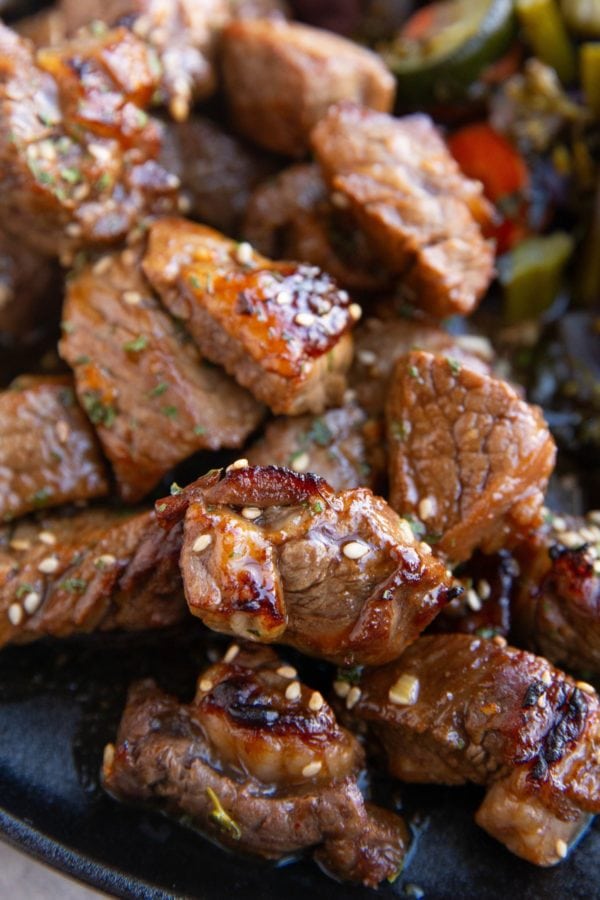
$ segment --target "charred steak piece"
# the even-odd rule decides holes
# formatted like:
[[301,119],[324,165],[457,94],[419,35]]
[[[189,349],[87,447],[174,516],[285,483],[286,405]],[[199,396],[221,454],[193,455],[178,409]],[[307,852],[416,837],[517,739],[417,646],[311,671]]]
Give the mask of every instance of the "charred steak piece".
[[224,85],[233,121],[237,130],[260,146],[288,156],[301,157],[308,153],[310,132],[331,105],[341,100],[350,100],[387,113],[393,105],[395,80],[378,55],[339,36],[295,22],[262,19],[233,22],[225,28],[223,36],[223,71]]
[[248,243],[237,244],[212,229],[180,219],[163,219],[151,228],[148,248],[144,261],[144,272],[171,312],[185,322],[203,355],[223,367],[276,414],[320,413],[326,408],[340,403],[345,389],[345,373],[351,361],[352,342],[349,330],[361,313],[360,307],[350,302],[347,292],[338,290],[332,279],[317,268],[290,262],[272,262],[256,253]]
[[520,640],[555,663],[578,672],[600,675],[600,513],[594,511],[583,517],[549,514],[547,524],[516,549],[522,576],[517,583],[512,606],[516,633]]
[[391,284],[391,276],[375,258],[365,238],[344,209],[336,207],[329,194],[316,164],[296,164],[284,170],[255,189],[248,202],[243,228],[244,237],[260,252],[271,258],[295,259],[313,264],[326,271],[348,290],[368,291],[383,290]]
[[540,410],[521,400],[511,386],[505,382],[476,372],[451,358],[415,351],[398,361],[391,380],[386,408],[390,471],[390,503],[400,514],[416,516],[424,522],[428,533],[436,536],[436,548],[456,562],[467,559],[476,547],[492,553],[541,524],[543,495],[555,461],[555,446]]
[[494,249],[483,238],[479,224],[488,221],[492,210],[483,197],[481,184],[463,176],[431,120],[422,114],[399,119],[349,103],[333,106],[315,128],[312,135],[313,148],[328,186],[353,215],[358,225],[370,239],[374,250],[385,265],[400,278],[416,304],[433,315],[441,317],[456,313],[467,314],[473,310],[489,285],[493,274]]
[[359,882],[372,887],[398,874],[409,839],[403,821],[390,812],[364,803],[356,778],[364,762],[362,749],[354,736],[336,723],[335,715],[321,695],[298,682],[294,668],[283,664],[270,649],[241,650],[234,644],[223,659],[199,676],[196,698],[187,706],[159,690],[153,681],[140,681],[131,688],[115,745],[106,745],[102,778],[106,790],[122,801],[153,804],[179,819],[184,817],[208,838],[230,848],[272,860],[310,848],[321,866],[336,878]]
[[416,540],[408,524],[399,518],[383,500],[364,487],[337,493],[320,477],[275,467],[249,467],[243,459],[223,474],[220,469],[209,473],[178,495],[156,503],[157,514],[166,526],[186,515],[181,563],[187,601],[191,612],[214,630],[258,641],[287,643],[307,653],[341,664],[375,664],[394,659],[431,621],[443,605],[459,592],[443,564],[431,554],[429,546]]
[[374,450],[371,424],[363,411],[356,405],[350,404],[340,408],[326,411],[322,416],[281,417],[267,424],[264,436],[248,449],[247,458],[251,465],[266,466],[270,465],[285,466],[299,472],[311,471],[323,477],[335,491],[365,486],[374,490],[382,473],[373,467]]
[[0,132],[0,220],[4,229],[43,254],[61,256],[65,262],[80,248],[116,243],[149,215],[176,210],[178,180],[156,163],[162,139],[159,124],[149,118],[144,109],[150,102],[158,83],[152,66],[153,58],[147,47],[126,29],[120,28],[99,36],[87,36],[54,48],[41,49],[34,57],[31,44],[0,24],[0,115],[4,124]]
[[60,344],[61,355],[74,369],[78,398],[95,427],[115,473],[121,496],[130,502],[140,499],[177,463],[198,450],[241,446],[262,418],[263,409],[253,397],[220,369],[203,362],[187,335],[162,308],[140,269],[140,258],[131,248],[120,254],[104,255],[100,260],[77,271],[69,279],[63,313],[63,337]]
[[540,657],[506,646],[506,641],[499,637],[489,640],[459,634],[421,637],[398,660],[383,668],[364,673],[357,688],[360,695],[351,712],[369,723],[383,744],[391,774],[405,781],[453,784],[472,782],[489,787],[476,818],[478,824],[518,855],[538,865],[549,866],[561,860],[592,814],[600,812],[600,714],[597,695],[589,685],[574,681]]
[[135,631],[174,625],[186,616],[178,564],[182,529],[176,528],[166,536],[157,523],[153,512],[126,512],[107,509],[90,509],[75,513],[21,520],[13,526],[5,526],[0,535],[0,645],[29,642],[45,636],[65,637],[75,633],[121,629]]
[[357,403],[372,416],[383,415],[390,376],[398,359],[416,349],[442,354],[483,374],[489,374],[494,350],[484,337],[465,335],[459,336],[453,335],[434,325],[417,319],[391,318],[367,318],[354,333],[355,347],[354,359],[349,375],[350,386],[356,393]]
[[22,376],[0,395],[0,521],[8,521],[30,511],[74,501],[82,501],[107,495],[109,488],[106,471],[93,430],[77,403],[71,377],[44,377]]

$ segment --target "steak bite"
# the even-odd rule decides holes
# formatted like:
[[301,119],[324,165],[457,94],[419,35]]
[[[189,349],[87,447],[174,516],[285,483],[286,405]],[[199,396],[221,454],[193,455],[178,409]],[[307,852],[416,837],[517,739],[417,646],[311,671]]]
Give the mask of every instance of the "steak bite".
[[263,410],[254,398],[220,369],[203,362],[183,330],[164,312],[140,270],[139,256],[130,248],[122,253],[103,256],[96,264],[84,267],[70,278],[63,313],[64,319],[60,353],[74,369],[78,397],[95,427],[115,473],[121,496],[131,502],[143,497],[176,464],[198,450],[241,446],[262,418]]
[[176,527],[167,536],[158,525],[152,512],[128,512],[97,508],[75,513],[22,520],[13,526],[5,526],[0,535],[0,646],[10,643],[26,643],[46,636],[65,637],[73,634],[121,629],[132,631],[170,626],[186,617],[178,565],[182,529]]
[[476,547],[491,553],[505,545],[517,543],[519,537],[541,524],[543,496],[555,461],[555,446],[540,410],[524,402],[506,382],[479,373],[451,359],[415,350],[398,361],[391,380],[386,408],[390,471],[390,503],[400,514],[417,516],[425,524],[427,532],[436,536],[436,548],[456,562],[467,559]]
[[493,351],[489,342],[483,337],[467,335],[453,335],[432,324],[416,319],[394,317],[390,318],[367,318],[355,332],[355,354],[349,377],[350,386],[356,393],[357,403],[372,416],[378,416],[383,414],[391,374],[398,359],[416,348],[444,355],[482,374],[490,374],[490,364],[493,358]]
[[291,157],[303,157],[308,151],[311,130],[326,112],[329,106],[341,100],[352,100],[377,110],[388,112],[394,102],[395,80],[380,58],[372,52],[336,35],[294,22],[262,19],[232,22],[224,29],[222,52],[224,86],[235,127],[239,132],[265,148]]
[[105,468],[93,430],[76,401],[71,377],[36,377],[30,376],[17,379],[7,390],[0,393],[0,521],[8,521],[33,510],[74,501],[82,501],[106,495],[110,489]]
[[472,312],[492,280],[494,253],[492,245],[485,241],[479,227],[491,218],[491,207],[483,197],[481,184],[463,176],[430,118],[424,115],[414,115],[399,119],[349,103],[333,106],[315,128],[312,135],[312,145],[328,186],[348,209],[371,242],[373,250],[387,267],[398,277],[416,305],[438,317]]
[[234,644],[222,659],[199,676],[195,698],[188,706],[159,690],[153,681],[140,681],[131,688],[115,744],[105,747],[103,771],[104,788],[120,800],[155,805],[180,821],[182,817],[208,838],[232,849],[274,860],[310,848],[320,865],[334,877],[374,886],[399,872],[409,839],[404,822],[388,811],[364,803],[356,778],[364,763],[363,750],[354,736],[337,723],[333,712],[321,695],[296,681],[296,673],[267,648],[241,650]]
[[182,494],[158,502],[155,509],[165,526],[186,516],[181,562],[187,601],[191,612],[214,630],[268,643],[276,641],[342,665],[375,664],[394,659],[429,624],[441,607],[459,592],[446,569],[426,544],[417,542],[408,524],[399,518],[383,500],[364,487],[337,493],[319,476],[273,467],[248,467],[243,459],[224,473],[216,469],[188,487]]
[[507,646],[502,637],[491,640],[456,634],[421,637],[398,660],[383,668],[363,673],[358,685],[359,696],[351,713],[360,720],[367,721],[383,745],[391,774],[405,781],[455,785],[470,782],[487,786],[488,791],[475,821],[514,853],[540,866],[559,863],[594,813],[600,812],[600,770],[597,765],[600,748],[600,713],[597,695],[589,685],[574,681],[541,658]]
[[148,248],[144,261],[144,271],[172,314],[183,320],[203,355],[223,367],[276,414],[318,413],[341,402],[346,384],[345,373],[351,361],[352,342],[349,330],[361,314],[360,306],[350,302],[347,292],[338,290],[332,279],[315,267],[289,262],[272,262],[256,253],[248,243],[237,244],[212,229],[180,219],[163,219],[151,228]]
[[0,115],[4,124],[0,132],[0,220],[5,230],[45,255],[59,255],[67,262],[79,248],[116,243],[152,214],[172,212],[177,206],[177,179],[157,164],[161,138],[160,126],[144,112],[157,86],[150,51],[134,36],[123,27],[99,36],[87,36],[61,46],[38,51],[35,58],[30,44],[0,23]]
[[52,262],[33,251],[21,241],[0,231],[0,345],[21,346],[32,343],[59,319],[61,296],[58,268]]
[[513,613],[516,632],[520,640],[555,663],[579,672],[600,674],[600,513],[594,511],[583,517],[549,514],[547,524],[516,549],[522,575],[513,594]]
[[295,259],[313,264],[326,271],[343,286],[351,290],[364,291],[382,290],[390,285],[390,276],[376,260],[363,234],[357,229],[345,210],[337,208],[330,198],[318,168],[315,164],[298,164],[289,167],[256,188],[250,197],[243,226],[244,237],[260,252],[271,258]]

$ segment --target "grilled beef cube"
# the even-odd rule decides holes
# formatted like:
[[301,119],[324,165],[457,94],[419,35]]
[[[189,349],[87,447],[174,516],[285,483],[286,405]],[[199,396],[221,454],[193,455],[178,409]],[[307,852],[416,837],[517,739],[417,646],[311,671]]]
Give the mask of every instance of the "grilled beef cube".
[[597,695],[589,685],[574,681],[541,658],[507,646],[502,637],[489,640],[458,634],[422,637],[391,665],[362,674],[352,714],[370,724],[383,745],[391,774],[405,781],[449,784],[476,783],[489,788],[475,821],[513,852],[538,865],[549,866],[561,860],[592,814],[600,812],[600,770],[597,763],[600,746],[600,714]]
[[390,812],[364,803],[356,778],[364,762],[362,749],[354,736],[339,725],[323,696],[298,682],[295,671],[268,649],[241,650],[234,644],[223,659],[199,676],[195,698],[188,706],[159,690],[152,680],[140,681],[131,688],[115,744],[106,746],[102,781],[109,792],[123,801],[153,804],[179,819],[184,818],[210,839],[233,849],[273,860],[310,848],[321,866],[335,877],[372,886],[398,874],[409,838],[403,821]]
[[236,235],[239,231],[240,222],[254,187],[274,172],[278,164],[272,157],[253,148],[231,135],[209,119],[197,116],[183,122],[166,124],[161,162],[171,172],[178,176],[182,186],[180,208],[185,210],[190,217],[230,235]]
[[181,562],[187,601],[191,612],[214,630],[266,643],[277,641],[339,664],[376,664],[396,658],[458,591],[448,572],[426,544],[417,542],[408,524],[399,518],[383,500],[364,487],[337,493],[320,477],[275,467],[248,467],[244,459],[224,474],[216,469],[188,487],[182,494],[156,502],[157,514],[166,526],[186,515]]
[[384,290],[390,283],[391,277],[375,259],[364,237],[344,210],[337,208],[330,198],[317,166],[313,164],[297,164],[286,169],[277,176],[258,186],[250,197],[243,226],[244,237],[260,252],[269,257],[301,260],[313,264],[326,271],[344,287],[352,290],[367,291]]
[[121,254],[106,255],[92,266],[87,266],[70,278],[64,308],[63,336],[59,352],[74,369],[78,397],[95,427],[115,473],[121,496],[130,502],[141,498],[177,463],[198,450],[241,446],[262,418],[262,409],[253,397],[217,367],[204,363],[183,330],[163,311],[140,270],[139,256],[130,248]]
[[223,75],[225,89],[234,124],[239,132],[266,149],[292,157],[303,157],[308,152],[310,132],[332,103],[342,100],[351,100],[387,113],[393,104],[395,81],[379,57],[370,51],[331,33],[296,23],[264,19],[233,22],[225,28],[223,35]]
[[55,313],[55,321],[58,321],[60,305],[60,285],[57,268],[52,262],[32,251],[22,242],[0,231],[0,344],[23,345],[34,342],[52,322],[52,313]]
[[4,124],[0,132],[0,220],[5,230],[45,255],[60,255],[65,262],[81,247],[115,243],[151,214],[175,210],[177,179],[157,164],[161,138],[159,125],[144,113],[158,83],[152,68],[152,57],[145,45],[123,28],[98,37],[85,37],[57,48],[41,49],[34,58],[30,44],[0,24],[0,115]]
[[21,520],[13,526],[5,526],[0,535],[0,646],[10,643],[26,643],[46,636],[65,637],[73,634],[121,629],[134,631],[170,626],[187,617],[178,565],[182,530],[176,527],[167,536],[157,523],[153,512],[127,512],[104,509],[91,509],[75,513]]
[[485,338],[467,335],[455,336],[434,325],[418,320],[397,317],[389,319],[385,318],[368,318],[355,332],[355,354],[349,377],[350,386],[356,393],[357,403],[372,416],[383,415],[389,380],[397,360],[414,349],[426,350],[433,353],[443,354],[483,374],[489,374],[493,351],[491,346]]
[[273,421],[267,425],[264,436],[248,449],[247,457],[251,465],[267,466],[271,465],[288,467],[298,472],[312,471],[323,477],[335,491],[365,486],[374,489],[381,475],[373,466],[374,450],[369,433],[371,424],[362,410],[357,405],[347,405],[341,408],[329,410],[321,416],[282,417]]
[[237,244],[212,229],[180,219],[163,219],[153,225],[144,262],[144,272],[171,312],[184,321],[203,355],[223,367],[276,414],[318,413],[341,402],[346,384],[345,373],[351,361],[352,343],[349,330],[361,313],[360,307],[350,302],[347,292],[339,291],[329,276],[314,267],[288,262],[272,262],[254,252],[249,244]]
[[0,521],[7,521],[34,510],[73,501],[82,501],[106,495],[109,490],[106,472],[93,431],[76,401],[72,381],[69,377],[29,377],[18,378],[7,391],[0,393]]
[[481,184],[463,176],[431,120],[422,114],[399,119],[349,103],[333,106],[312,133],[313,148],[328,186],[355,217],[356,223],[370,239],[373,250],[387,267],[399,277],[414,303],[437,317],[471,312],[487,289],[493,274],[494,249],[482,236],[480,225],[490,220],[491,208],[483,198]]
[[520,640],[555,663],[579,672],[600,673],[600,514],[593,512],[586,517],[550,515],[550,521],[516,550],[521,572],[513,598],[513,613],[516,633]]
[[390,503],[400,514],[417,516],[437,541],[436,548],[456,562],[467,559],[476,547],[491,552],[517,542],[518,538],[541,524],[543,495],[555,461],[555,446],[540,410],[524,402],[506,382],[476,372],[451,359],[416,350],[398,361],[391,379],[386,407],[390,470]]

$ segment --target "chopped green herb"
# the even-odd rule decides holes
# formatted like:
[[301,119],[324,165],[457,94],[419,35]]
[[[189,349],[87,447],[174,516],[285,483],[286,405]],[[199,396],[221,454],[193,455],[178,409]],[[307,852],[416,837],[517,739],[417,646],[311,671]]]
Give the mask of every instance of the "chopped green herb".
[[410,432],[410,430],[406,423],[398,420],[393,420],[390,425],[390,430],[392,435],[396,440],[403,441],[405,440]]
[[413,365],[412,365],[408,367],[408,369],[409,375],[413,378],[417,379],[420,378],[418,369]]
[[139,335],[138,337],[127,342],[123,345],[123,349],[128,352],[140,352],[144,350],[148,345],[148,340],[147,336],[143,335]]
[[312,509],[315,514],[319,514],[323,512],[324,510],[324,505],[321,501],[317,501],[313,504]]
[[87,586],[87,581],[79,578],[68,578],[60,583],[60,587],[70,593],[83,593]]
[[335,680],[347,682],[354,685],[359,683],[362,675],[363,668],[361,665],[347,668],[338,668]]
[[462,367],[460,362],[454,358],[447,357],[447,361],[451,369],[454,374],[458,374],[461,370]]
[[314,421],[310,429],[307,434],[307,438],[320,446],[325,447],[332,441],[333,437],[332,433],[326,424],[321,418],[314,419]]
[[95,183],[95,187],[97,191],[101,192],[105,190],[111,186],[112,182],[112,178],[108,172],[104,172],[97,180]]
[[165,503],[159,503],[161,504],[157,504],[156,508],[158,512],[164,512],[167,508],[167,504]]
[[169,382],[162,381],[152,389],[148,394],[149,397],[159,397],[167,391],[169,387]]
[[77,184],[81,179],[81,174],[80,170],[74,167],[66,167],[60,170],[61,178],[71,184]]
[[148,124],[149,118],[148,114],[143,110],[139,109],[136,111],[136,115],[139,128],[143,128]]
[[182,494],[184,489],[175,482],[173,482],[170,487],[170,493],[172,496]]
[[113,406],[103,403],[98,391],[85,391],[82,397],[82,403],[92,423],[96,425],[103,425],[108,428],[114,423],[117,414],[117,410]]
[[76,358],[74,362],[75,362],[75,365],[85,365],[91,362],[90,356],[86,355],[81,355]]
[[16,598],[20,599],[29,593],[33,592],[35,589],[34,585],[27,583],[23,583],[18,586],[16,593]]
[[162,413],[169,418],[175,418],[178,414],[178,408],[175,406],[169,405],[171,406],[166,406],[161,409]]
[[205,434],[206,432],[206,427],[202,426],[203,425],[198,425],[194,427],[194,435],[200,436]]
[[106,23],[100,20],[93,20],[90,24],[90,30],[93,35],[98,37],[104,35],[108,29]]
[[31,496],[31,500],[35,506],[42,506],[50,499],[52,495],[52,491],[47,487],[43,487],[38,490]]
[[75,328],[73,324],[67,321],[62,321],[61,323],[61,327],[62,331],[66,334],[71,334],[74,332]]
[[403,518],[407,521],[411,528],[415,537],[420,540],[424,538],[426,531],[425,525],[418,519],[410,515],[404,515]]
[[199,290],[201,289],[201,285],[200,281],[197,276],[193,275],[190,275],[188,280],[194,289]]
[[229,815],[224,809],[217,795],[212,788],[207,787],[206,790],[208,796],[213,805],[213,809],[210,813],[211,820],[222,830],[235,840],[239,840],[242,836],[242,832],[239,826]]

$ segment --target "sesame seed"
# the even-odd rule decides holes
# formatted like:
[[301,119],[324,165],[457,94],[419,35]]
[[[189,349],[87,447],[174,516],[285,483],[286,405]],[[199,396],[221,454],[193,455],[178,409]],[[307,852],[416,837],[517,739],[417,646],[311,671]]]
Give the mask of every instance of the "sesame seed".
[[561,517],[557,516],[552,519],[552,524],[555,530],[559,532],[567,530],[567,524],[565,519]]
[[314,691],[310,697],[308,705],[310,710],[316,712],[320,711],[324,704],[324,700],[319,691]]
[[432,554],[432,549],[430,545],[424,541],[419,542],[419,548],[423,554],[428,555]]
[[199,553],[205,550],[212,542],[212,535],[208,534],[203,534],[198,537],[194,542],[192,548],[195,553]]
[[344,545],[342,549],[343,555],[350,560],[358,560],[360,559],[369,552],[369,546],[362,542],[358,541],[351,541]]
[[307,452],[303,452],[294,457],[294,458],[291,462],[290,467],[295,471],[301,473],[307,471],[309,467],[310,463],[310,457]]
[[356,390],[352,389],[348,389],[344,392],[343,401],[344,405],[352,404],[356,400],[357,396]]
[[101,275],[107,272],[111,265],[111,258],[108,254],[102,257],[94,264],[93,269],[94,274]]
[[346,708],[349,710],[353,708],[357,704],[360,699],[362,693],[361,689],[357,686],[353,686],[349,691],[346,700]]
[[322,762],[318,761],[314,761],[304,766],[302,770],[302,776],[309,778],[314,776],[320,772],[322,768]]
[[587,682],[583,681],[576,681],[576,687],[580,690],[587,694],[594,695],[596,692],[593,686]]
[[389,688],[388,696],[391,702],[397,705],[412,705],[416,703],[419,695],[420,686],[419,679],[411,674],[405,673],[399,677],[393,685]]
[[199,687],[201,691],[206,692],[210,691],[213,687],[213,683],[210,679],[202,678],[199,683]]
[[246,242],[242,242],[236,247],[235,257],[238,262],[243,265],[250,265],[253,261],[254,254],[253,253],[253,249],[250,243]]
[[406,520],[401,519],[398,525],[398,540],[406,543],[413,544],[414,542],[414,537],[413,532],[409,524]]
[[595,524],[600,526],[600,510],[593,510],[588,512],[587,517]]
[[57,541],[56,536],[52,532],[48,531],[43,531],[38,534],[38,540],[46,545],[55,545]]
[[358,321],[362,316],[362,309],[360,305],[356,303],[352,303],[348,308],[348,311],[351,317],[354,321]]
[[23,605],[24,609],[29,615],[33,615],[39,607],[41,603],[41,596],[37,591],[32,591],[27,593],[23,600]]
[[367,350],[360,350],[357,355],[359,362],[364,365],[369,366],[373,365],[377,359],[376,355],[373,351]]
[[128,248],[121,253],[121,260],[123,264],[127,267],[131,267],[135,265],[136,259],[136,254],[132,249]]
[[467,590],[466,595],[466,599],[467,605],[475,612],[479,612],[482,608],[482,604],[481,600],[476,591],[471,588]]
[[340,680],[336,680],[333,684],[334,691],[338,697],[343,698],[347,697],[350,691],[351,685],[346,681]]
[[223,662],[227,663],[231,663],[236,658],[240,651],[240,647],[236,644],[232,644],[228,649],[225,654],[223,658]]
[[68,423],[64,420],[60,419],[62,420],[58,420],[55,426],[55,431],[60,444],[65,444],[69,437],[70,433],[70,429]]
[[537,706],[540,708],[545,708],[546,704],[546,694],[542,694],[538,697],[537,702]]
[[497,646],[502,649],[506,648],[508,644],[507,639],[500,635],[496,635],[492,638],[492,642]]
[[573,549],[584,543],[581,535],[574,531],[571,530],[565,531],[558,534],[558,538],[563,545],[569,549]]
[[596,540],[596,536],[593,529],[588,528],[584,527],[580,529],[579,534],[580,536],[585,542],[592,543]]
[[292,302],[293,296],[291,292],[286,290],[280,290],[275,297],[275,302],[279,305],[287,305]]
[[562,859],[566,858],[568,851],[568,845],[564,840],[560,839],[555,842],[556,843],[555,847],[557,855]]
[[491,592],[491,587],[488,581],[483,579],[478,582],[477,587],[477,592],[480,598],[485,601],[490,598]]
[[331,192],[330,199],[331,203],[336,207],[342,209],[349,207],[349,201],[347,197],[343,194],[337,191]]
[[116,557],[111,554],[102,554],[94,560],[94,565],[99,568],[110,567],[116,563]]
[[315,322],[315,317],[312,313],[308,312],[301,312],[296,315],[294,319],[295,323],[303,327],[309,327]]
[[254,520],[260,517],[262,510],[256,507],[244,507],[241,512],[243,517],[249,520]]
[[123,301],[128,305],[135,306],[140,305],[142,301],[142,295],[138,292],[129,290],[122,293],[122,297]]
[[277,674],[283,677],[290,679],[296,678],[297,674],[297,670],[293,667],[289,665],[282,665],[276,670]]
[[544,684],[549,685],[552,683],[552,678],[551,673],[547,670],[545,670],[541,676],[541,680]]
[[232,463],[226,468],[226,472],[233,471],[244,468],[248,467],[249,464],[247,458],[240,458]]
[[44,558],[38,565],[38,570],[45,574],[52,574],[56,572],[59,567],[59,562],[57,558],[52,556]]
[[7,612],[8,618],[11,624],[16,627],[22,622],[23,618],[23,610],[21,606],[17,603],[12,603],[9,607]]
[[287,687],[285,693],[285,698],[291,701],[299,699],[301,695],[301,687],[299,681],[292,681]]
[[593,566],[594,573],[597,575],[600,575],[600,559],[599,561],[598,559],[594,561]]
[[91,142],[93,143],[88,144],[87,148],[90,154],[98,161],[102,163],[105,163],[109,161],[111,157],[111,152],[109,148],[101,144]]
[[107,743],[104,748],[103,755],[103,767],[105,770],[110,769],[113,764],[115,756],[115,746],[111,743]]
[[16,551],[25,551],[31,548],[31,543],[29,540],[21,539],[12,539],[9,544],[10,548]]
[[436,513],[436,503],[435,498],[427,496],[421,500],[418,505],[418,513],[420,518],[424,520],[431,518]]
[[65,232],[68,236],[73,237],[79,237],[83,231],[81,227],[78,223],[74,222],[68,224],[65,228]]

